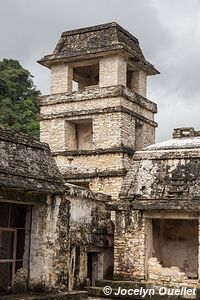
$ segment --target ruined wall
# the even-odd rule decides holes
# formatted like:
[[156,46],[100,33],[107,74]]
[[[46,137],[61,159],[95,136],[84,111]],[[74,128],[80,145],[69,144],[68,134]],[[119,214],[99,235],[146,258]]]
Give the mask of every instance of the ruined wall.
[[185,272],[188,277],[193,278],[198,278],[198,220],[170,220],[168,219],[164,220],[159,219],[155,220],[154,218],[153,223],[153,256],[156,256],[163,267],[170,267],[175,266],[179,268],[182,272]]
[[147,201],[142,203],[155,204],[155,208],[157,203],[161,208],[164,199],[170,199],[171,201],[169,205],[176,202],[185,203],[185,209],[190,207],[190,209],[194,208],[197,204],[200,196],[200,191],[199,187],[200,181],[199,173],[200,165],[200,159],[199,161],[200,153],[195,148],[182,151],[148,151],[148,150],[136,152],[134,158],[132,166],[126,177],[121,191],[121,195],[126,195],[126,198],[137,195],[137,202],[142,199]]
[[[90,197],[87,190],[79,188],[73,188],[82,193],[82,197],[77,197],[74,193],[74,197],[66,197],[71,201],[70,218],[70,249],[69,282],[69,289],[77,288],[86,285],[88,282],[88,253],[95,252],[97,253],[96,269],[97,275],[96,273],[97,278],[102,279],[107,272],[107,268],[105,264],[112,249],[113,245],[113,226],[110,220],[110,213],[105,210],[105,200],[98,200],[90,196],[95,195],[89,191]],[[112,264],[111,260],[108,265]]]
[[33,206],[32,227],[30,261],[31,268],[30,269],[30,289],[35,290],[43,290],[56,289],[63,290],[68,288],[69,257],[69,202],[64,198],[57,196],[55,197],[49,197],[46,204]]
[[120,280],[140,280],[145,278],[145,223],[142,217],[141,212],[128,210],[126,211],[116,211],[115,227],[114,252],[114,278]]
[[93,151],[89,151],[82,154],[81,151],[78,157],[74,152],[70,157],[63,155],[58,155],[54,156],[54,157],[61,172],[66,178],[73,178],[73,175],[77,175],[77,179],[79,174],[83,174],[88,175],[99,172],[112,171],[122,170],[124,168],[128,168],[131,160],[131,156],[125,154],[117,153],[106,153],[100,152],[100,153]]

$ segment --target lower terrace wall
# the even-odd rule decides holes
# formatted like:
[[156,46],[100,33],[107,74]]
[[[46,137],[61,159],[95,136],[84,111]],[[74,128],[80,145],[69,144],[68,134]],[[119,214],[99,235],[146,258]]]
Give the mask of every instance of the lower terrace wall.
[[[198,278],[193,278],[195,272],[191,272],[191,270],[186,268],[186,257],[184,260],[185,264],[179,267],[182,258],[188,251],[188,249],[193,252],[192,257],[189,253],[188,260],[194,260],[192,267],[193,267],[196,260],[196,267],[199,267],[199,256],[195,254],[196,248],[192,247],[191,242],[192,241],[199,238],[199,224],[198,227],[198,233],[195,234],[195,238],[191,233],[187,237],[187,233],[194,221],[198,221],[198,217],[196,213],[172,212],[155,213],[151,212],[149,214],[138,210],[132,210],[130,208],[126,210],[117,210],[115,213],[115,223],[114,254],[114,280],[130,280],[139,281],[162,286],[181,286],[198,287]],[[152,220],[154,217],[159,218],[170,218],[174,220],[179,219],[182,223],[182,230],[179,235],[176,229],[173,235],[173,231],[168,232],[173,236],[169,238],[176,238],[176,242],[172,240],[173,246],[167,256],[171,255],[173,262],[165,266],[159,258],[155,256],[155,246],[153,243],[153,231]],[[171,247],[166,240],[164,244],[160,243],[160,248],[165,251],[166,247]],[[186,271],[182,270],[185,265]],[[173,225],[174,221],[169,224]],[[185,249],[182,248],[184,244]]]

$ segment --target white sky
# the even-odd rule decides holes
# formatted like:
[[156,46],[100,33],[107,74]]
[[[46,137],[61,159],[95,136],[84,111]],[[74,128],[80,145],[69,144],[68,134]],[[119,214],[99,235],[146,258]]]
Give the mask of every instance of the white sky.
[[138,38],[145,57],[160,71],[161,75],[151,77],[148,81],[148,98],[158,104],[158,113],[155,120],[160,124],[157,130],[157,142],[170,138],[174,127],[185,126],[193,126],[200,131],[200,4],[200,0],[70,0],[1,0],[0,15],[0,58],[11,58],[16,59],[34,75],[34,82],[43,94],[49,93],[50,77],[50,71],[36,63],[39,58],[52,52],[62,32],[71,29],[115,21],[129,31]]

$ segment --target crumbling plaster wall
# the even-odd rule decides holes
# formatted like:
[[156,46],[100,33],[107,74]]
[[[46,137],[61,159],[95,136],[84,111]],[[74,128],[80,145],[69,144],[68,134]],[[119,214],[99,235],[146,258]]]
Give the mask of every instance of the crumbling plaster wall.
[[36,290],[63,289],[67,289],[68,287],[69,254],[69,202],[64,197],[56,196],[49,196],[46,204],[33,206],[32,223],[31,245],[30,260],[30,289]]
[[133,164],[123,184],[121,194],[132,195],[137,195],[137,199],[151,199],[149,203],[153,200],[166,199],[178,200],[181,199],[188,200],[200,198],[200,181],[199,170],[200,166],[199,153],[194,151],[180,152],[181,153],[164,151],[153,152],[149,151],[138,151],[134,156]]
[[[113,245],[113,226],[110,220],[110,213],[105,210],[105,202],[97,200],[90,198],[79,198],[76,197],[69,199],[71,203],[70,218],[70,257],[71,255],[69,270],[69,288],[72,289],[81,286],[85,285],[87,282],[87,261],[88,257],[87,255],[89,251],[96,251],[101,254],[102,262],[98,261],[99,266],[99,279],[103,279],[103,268],[105,268],[103,261],[104,261],[104,255],[106,261],[107,257],[107,250],[112,249]],[[84,192],[84,189],[81,190]]]

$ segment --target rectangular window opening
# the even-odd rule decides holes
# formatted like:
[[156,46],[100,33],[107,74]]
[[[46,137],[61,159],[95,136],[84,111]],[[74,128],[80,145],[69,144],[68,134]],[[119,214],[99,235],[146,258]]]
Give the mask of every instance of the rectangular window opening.
[[84,119],[80,120],[76,120],[68,121],[66,123],[66,142],[67,150],[90,150],[92,147],[93,139],[93,135],[92,120],[90,119]]
[[88,65],[84,66],[76,67],[73,68],[73,85],[74,91],[80,91],[88,88],[97,87],[99,86],[99,63],[95,63],[97,64]]

